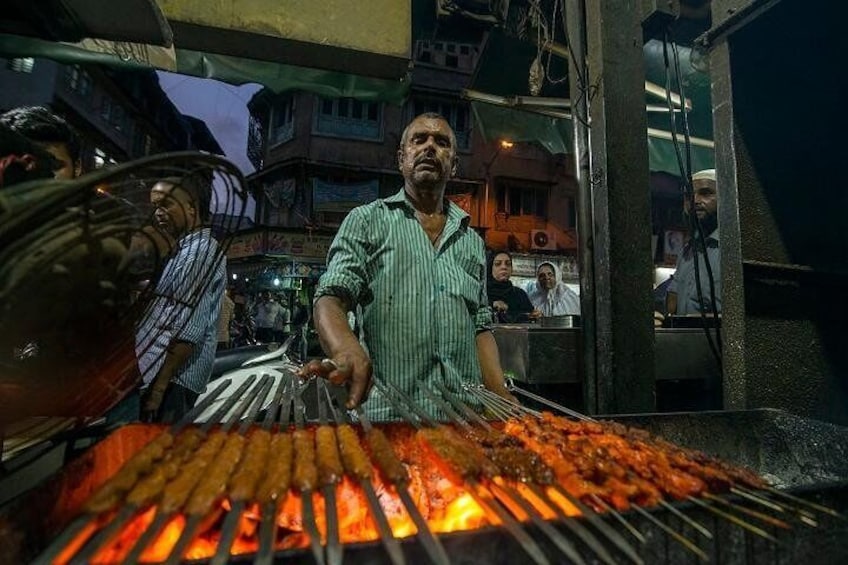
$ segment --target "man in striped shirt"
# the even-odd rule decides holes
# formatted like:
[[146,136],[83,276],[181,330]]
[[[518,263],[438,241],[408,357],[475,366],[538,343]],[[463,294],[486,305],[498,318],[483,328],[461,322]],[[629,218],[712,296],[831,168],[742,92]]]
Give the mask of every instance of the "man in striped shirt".
[[136,347],[142,380],[142,419],[168,422],[176,421],[193,406],[199,394],[204,391],[212,370],[217,342],[217,321],[226,279],[225,259],[209,229],[202,227],[210,214],[211,182],[201,173],[194,173],[182,178],[170,178],[157,182],[150,191],[150,199],[158,227],[172,236],[177,242],[174,254],[169,260],[155,286],[152,301],[146,311],[136,337]]
[[[350,383],[348,407],[356,406],[368,398],[364,408],[376,420],[396,420],[400,414],[375,390],[369,395],[372,375],[394,384],[434,416],[441,415],[417,386],[439,381],[472,405],[474,399],[462,390],[462,384],[481,384],[501,395],[508,396],[493,334],[486,328],[492,319],[485,292],[485,260],[483,240],[469,227],[470,216],[444,197],[444,190],[457,165],[455,134],[446,120],[438,114],[424,114],[414,119],[403,132],[397,162],[404,179],[404,186],[396,195],[353,209],[342,224],[328,253],[328,269],[319,282],[314,304],[314,315],[322,347],[335,364],[311,362],[304,371],[324,374],[333,381]],[[363,345],[351,331],[346,313],[361,305]]]

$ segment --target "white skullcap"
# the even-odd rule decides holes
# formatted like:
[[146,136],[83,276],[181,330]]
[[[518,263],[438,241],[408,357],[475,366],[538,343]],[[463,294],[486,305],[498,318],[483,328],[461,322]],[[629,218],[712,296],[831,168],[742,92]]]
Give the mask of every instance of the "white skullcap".
[[715,169],[706,169],[697,172],[692,175],[692,180],[699,180],[703,179],[710,180],[716,183],[716,173]]

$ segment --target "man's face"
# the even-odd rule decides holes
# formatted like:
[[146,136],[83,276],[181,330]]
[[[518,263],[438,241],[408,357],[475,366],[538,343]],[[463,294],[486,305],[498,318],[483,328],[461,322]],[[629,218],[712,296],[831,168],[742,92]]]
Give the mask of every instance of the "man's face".
[[548,290],[553,289],[556,284],[556,276],[553,268],[547,265],[543,265],[537,272],[537,279],[540,287]]
[[500,282],[504,282],[509,280],[513,272],[512,261],[509,255],[501,253],[496,255],[494,258],[492,268],[492,275],[493,279]]
[[455,139],[452,129],[444,120],[424,117],[415,119],[407,128],[407,137],[398,153],[398,160],[399,168],[405,180],[414,186],[430,187],[445,183],[454,174],[456,165]]
[[194,202],[190,194],[183,189],[167,182],[158,182],[152,188],[150,194],[150,201],[154,209],[154,219],[159,228],[172,236],[179,237],[195,228],[197,221],[197,215]]
[[[693,186],[695,206],[695,212],[699,220],[703,221],[716,215],[717,211],[717,197],[716,182],[709,179],[697,179],[692,182]],[[685,203],[685,208],[688,213],[690,206],[688,199]]]
[[65,143],[43,143],[42,147],[54,157],[58,161],[62,164],[61,168],[54,170],[54,178],[62,180],[69,180],[75,178],[77,172],[75,164],[72,159]]

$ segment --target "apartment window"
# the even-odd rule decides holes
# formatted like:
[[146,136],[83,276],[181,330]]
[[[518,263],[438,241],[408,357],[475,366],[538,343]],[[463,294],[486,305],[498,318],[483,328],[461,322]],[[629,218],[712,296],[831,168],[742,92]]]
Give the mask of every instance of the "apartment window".
[[294,137],[294,97],[286,97],[275,104],[271,110],[269,138],[269,145],[273,146],[288,141]]
[[264,128],[262,121],[252,114],[249,116],[248,131],[248,139],[247,156],[256,169],[258,170],[263,168],[264,160],[263,134]]
[[459,102],[442,101],[433,99],[416,99],[413,106],[414,116],[429,112],[435,112],[445,117],[457,136],[457,149],[466,149],[470,148],[471,130],[470,110],[468,104]]
[[377,140],[381,138],[381,129],[382,107],[379,102],[365,102],[349,98],[328,99],[320,97],[316,116],[315,131],[319,133],[355,138]]
[[102,119],[108,122],[111,122],[112,110],[112,100],[108,95],[104,95],[101,100],[100,115]]
[[477,44],[472,44],[449,42],[433,42],[421,40],[415,43],[415,60],[420,63],[450,68],[470,73],[474,69],[479,52]]
[[72,65],[74,66],[67,67],[65,73],[65,81],[70,90],[74,91],[82,96],[86,96],[91,92],[92,81],[89,75],[77,65]]
[[124,131],[125,125],[126,114],[124,110],[121,106],[117,104],[113,104],[111,113],[110,122],[114,129],[120,132]]
[[548,208],[549,188],[508,181],[502,181],[498,183],[497,194],[498,212],[506,213],[512,216],[533,216],[543,219],[548,219]]
[[24,58],[14,58],[9,60],[7,66],[10,71],[31,74],[34,68],[35,59],[30,57],[26,57]]

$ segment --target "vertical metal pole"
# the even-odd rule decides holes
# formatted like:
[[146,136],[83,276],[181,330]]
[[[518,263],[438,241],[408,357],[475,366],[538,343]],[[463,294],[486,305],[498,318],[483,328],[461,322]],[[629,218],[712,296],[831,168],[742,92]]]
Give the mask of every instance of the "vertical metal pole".
[[[651,284],[653,267],[650,251],[650,196],[644,89],[644,67],[642,46],[641,3],[635,0],[580,1],[566,0],[565,18],[574,60],[570,68],[571,95],[575,116],[579,116],[579,106],[585,102],[590,121],[574,118],[576,155],[579,187],[579,232],[581,260],[581,294],[588,292],[581,302],[588,319],[584,329],[584,365],[586,369],[584,384],[587,411],[597,413],[650,411],[654,409],[654,365]],[[581,44],[586,46],[581,58],[577,52]]]
[[583,398],[585,410],[593,414],[598,412],[596,380],[596,314],[595,309],[594,248],[594,222],[592,204],[590,138],[588,99],[588,70],[586,59],[585,0],[566,0],[563,12],[564,23],[570,55],[568,63],[569,93],[572,104],[573,152],[575,176],[578,184],[577,213],[578,251],[581,309],[583,368]]

